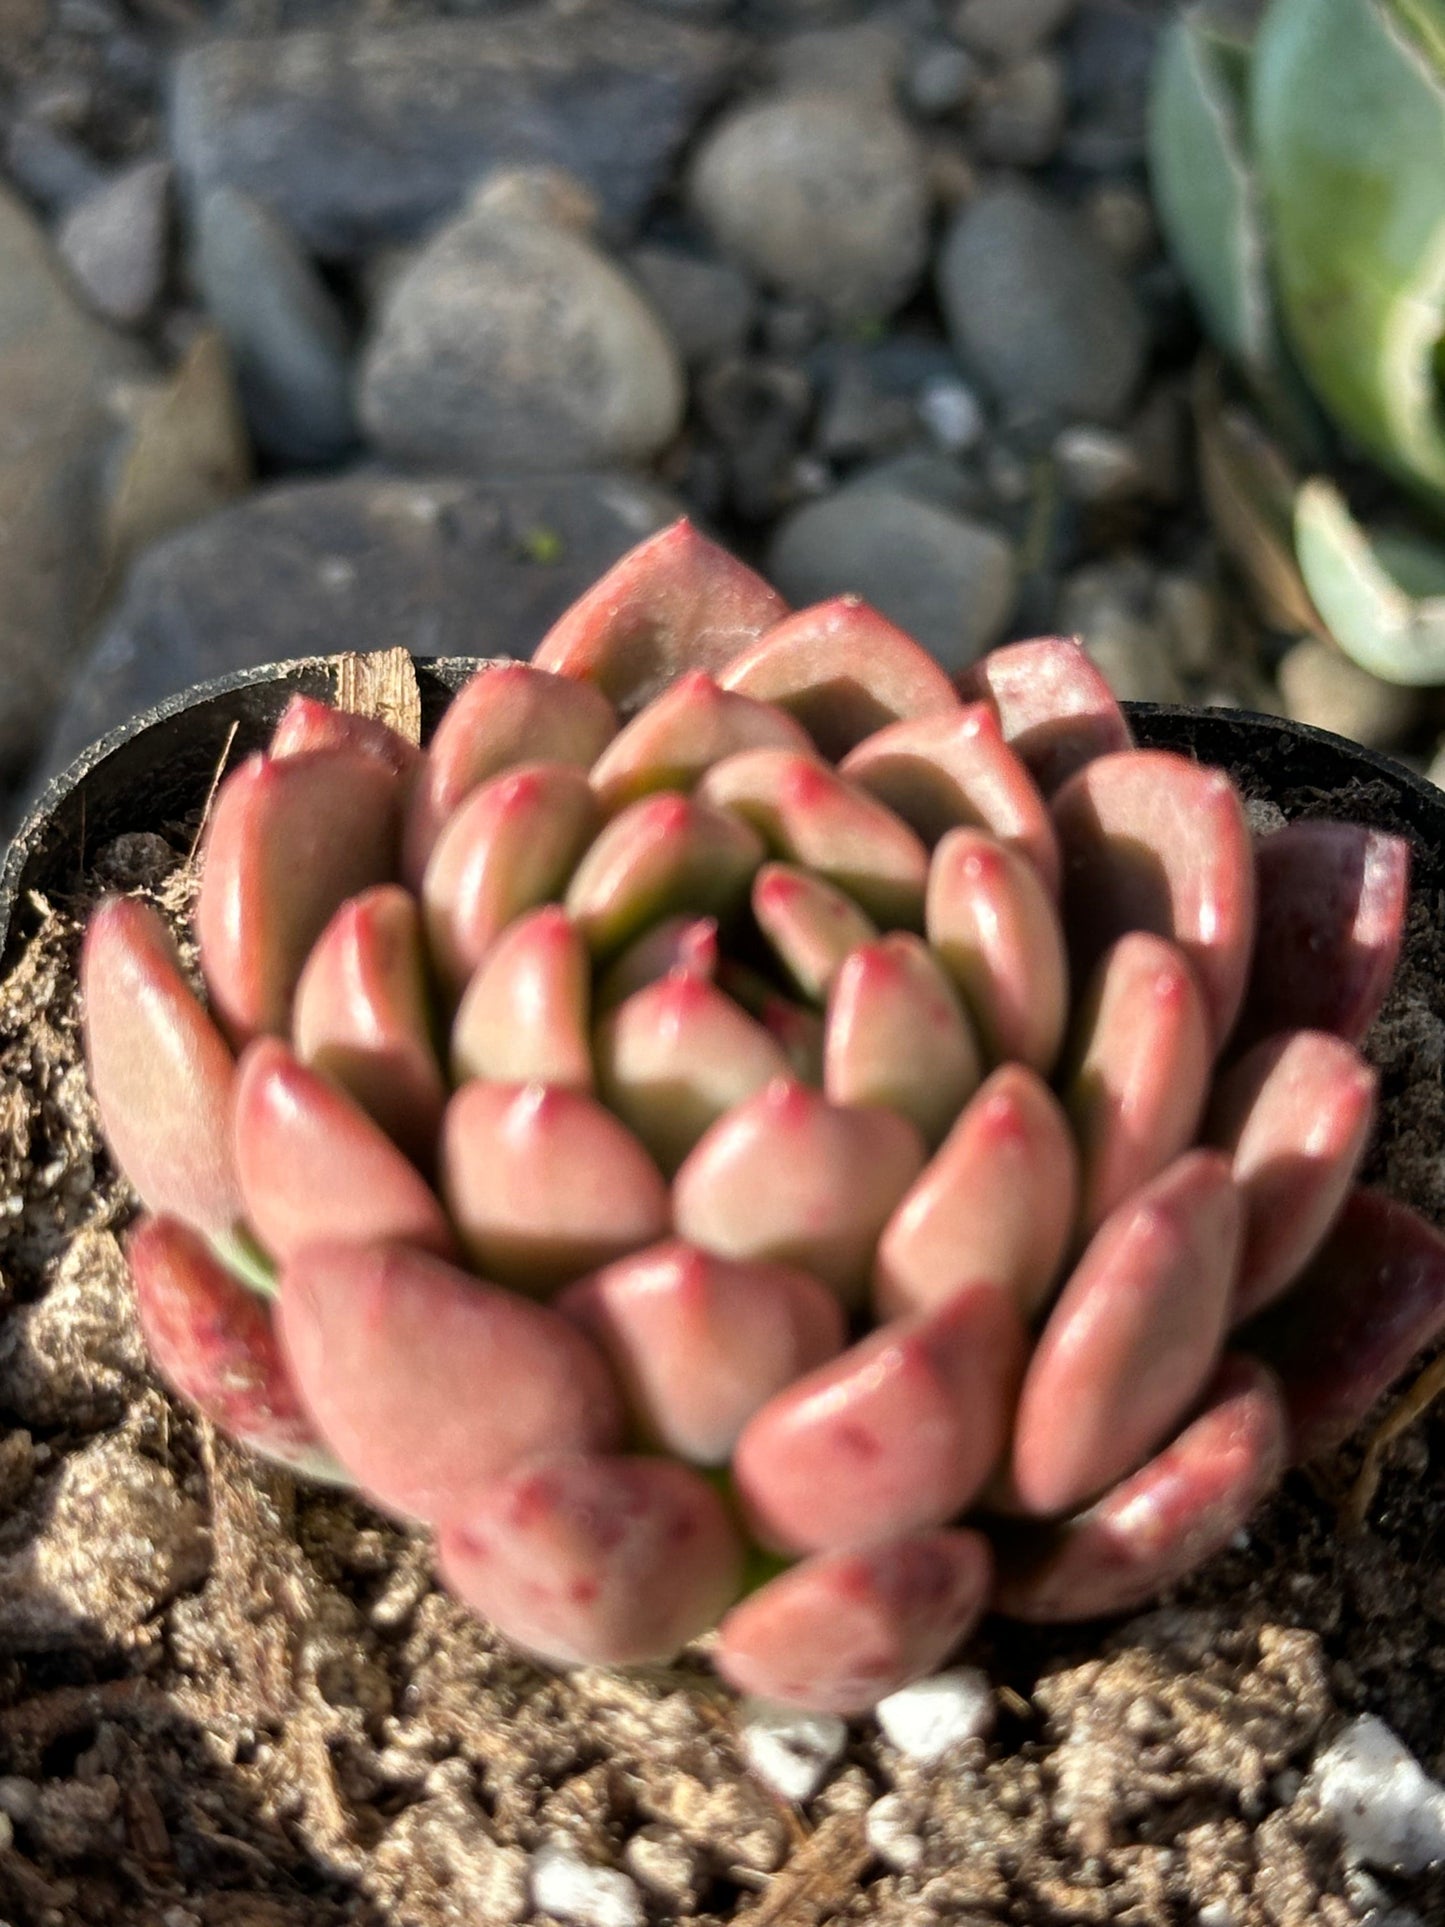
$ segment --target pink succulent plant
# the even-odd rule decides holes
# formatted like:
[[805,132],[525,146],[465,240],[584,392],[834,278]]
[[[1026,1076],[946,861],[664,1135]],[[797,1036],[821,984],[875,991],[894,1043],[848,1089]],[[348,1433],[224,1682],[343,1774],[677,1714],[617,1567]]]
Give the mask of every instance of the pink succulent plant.
[[1358,1046],[1391,981],[1404,923],[1407,847],[1366,827],[1310,820],[1255,840],[1228,775],[1133,741],[1124,715],[1078,646],[1050,638],[997,649],[957,689],[919,646],[853,599],[789,613],[762,580],[681,523],[632,551],[520,662],[485,667],[458,694],[425,753],[378,723],[297,698],[269,746],[225,778],[209,821],[196,914],[204,1004],[156,910],[133,898],[103,903],[87,931],[83,969],[90,1068],[107,1138],[147,1208],[130,1246],[141,1319],[160,1370],[234,1438],[434,1528],[446,1582],[520,1647],[556,1663],[656,1661],[716,1627],[715,1665],[736,1686],[818,1709],[853,1711],[941,1663],[987,1607],[1040,1622],[1112,1613],[1145,1602],[1231,1539],[1290,1463],[1336,1443],[1445,1321],[1445,1240],[1399,1203],[1356,1187],[1377,1081]]

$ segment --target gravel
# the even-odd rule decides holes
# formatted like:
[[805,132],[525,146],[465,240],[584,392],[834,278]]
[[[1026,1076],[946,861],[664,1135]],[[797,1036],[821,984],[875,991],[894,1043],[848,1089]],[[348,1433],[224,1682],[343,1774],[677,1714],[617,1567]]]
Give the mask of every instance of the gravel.
[[56,248],[95,312],[122,326],[134,327],[146,320],[160,299],[167,271],[172,167],[167,159],[142,160],[96,187],[72,206],[57,231]]

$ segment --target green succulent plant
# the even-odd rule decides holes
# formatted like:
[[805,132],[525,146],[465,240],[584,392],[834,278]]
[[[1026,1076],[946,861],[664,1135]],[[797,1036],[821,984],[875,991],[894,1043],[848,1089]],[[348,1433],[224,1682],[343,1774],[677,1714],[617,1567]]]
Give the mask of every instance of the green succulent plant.
[[[1254,22],[1215,0],[1182,12],[1164,35],[1151,100],[1150,171],[1164,231],[1212,339],[1239,377],[1268,434],[1210,380],[1198,391],[1204,482],[1216,523],[1272,620],[1329,634],[1362,667],[1384,680],[1413,686],[1445,683],[1445,3],[1440,0],[1269,0]],[[1400,486],[1379,514],[1362,521],[1338,471],[1361,456]]]

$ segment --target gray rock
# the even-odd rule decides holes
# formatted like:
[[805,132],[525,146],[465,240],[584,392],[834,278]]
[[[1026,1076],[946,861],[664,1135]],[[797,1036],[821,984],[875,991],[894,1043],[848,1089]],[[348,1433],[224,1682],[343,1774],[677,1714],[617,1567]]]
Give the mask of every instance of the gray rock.
[[853,486],[795,511],[778,530],[769,553],[768,572],[784,595],[798,605],[854,591],[923,644],[953,674],[969,664],[1002,635],[1016,596],[1016,569],[1012,547],[994,528],[877,485]]
[[1111,257],[1125,270],[1138,266],[1158,245],[1158,234],[1150,201],[1146,193],[1126,180],[1106,179],[1096,184],[1083,203],[1083,215]]
[[49,212],[64,211],[104,186],[104,173],[81,145],[38,115],[23,114],[12,124],[5,142],[4,159],[10,178],[30,199]]
[[1371,748],[1392,749],[1409,737],[1422,715],[1422,691],[1383,682],[1354,663],[1332,642],[1310,636],[1293,645],[1279,663],[1277,676],[1286,715],[1294,720],[1344,736]]
[[659,491],[626,477],[589,475],[479,483],[360,474],[266,489],[149,549],[132,571],[122,603],[72,689],[47,751],[46,770],[59,769],[91,741],[132,714],[194,683],[242,668],[313,652],[405,646],[420,654],[527,655],[555,617],[627,548],[671,519],[678,508]]
[[1112,430],[1078,424],[1061,432],[1053,444],[1053,457],[1066,492],[1076,500],[1088,504],[1120,503],[1139,496],[1147,487],[1147,476],[1137,451],[1126,436]]
[[693,159],[689,185],[694,205],[718,244],[783,294],[816,301],[838,320],[878,318],[895,310],[913,289],[926,261],[929,192],[922,154],[904,121],[886,104],[835,93],[775,96],[738,107],[718,122]]
[[897,22],[863,20],[840,26],[811,28],[788,36],[770,50],[767,65],[768,78],[782,91],[825,91],[866,96],[877,102],[890,103],[905,71],[906,53],[905,39]]
[[489,473],[601,466],[646,460],[677,433],[685,401],[683,376],[671,343],[637,287],[584,237],[565,227],[481,205],[440,231],[395,282],[363,360],[359,396],[363,425],[379,449],[404,462]]
[[919,50],[910,63],[905,84],[908,103],[918,113],[930,119],[954,113],[970,100],[980,80],[979,62],[966,49],[945,41],[928,43]]
[[1041,414],[1067,419],[1114,421],[1125,411],[1142,373],[1147,343],[1144,318],[1134,295],[1091,232],[1066,209],[1030,185],[1006,181],[986,189],[957,218],[938,257],[938,286],[949,330],[959,354],[1004,406],[1020,415]]
[[437,19],[399,27],[316,29],[253,40],[221,40],[188,49],[175,65],[171,109],[172,147],[183,178],[194,193],[225,183],[245,190],[277,212],[307,248],[323,256],[348,256],[416,235],[461,205],[474,182],[499,164],[540,163],[564,167],[592,186],[617,230],[629,228],[663,182],[671,159],[722,82],[730,62],[730,42],[713,32],[609,0],[569,15],[562,31],[548,9],[532,8],[481,21]]
[[129,167],[73,206],[57,235],[57,249],[94,310],[123,326],[133,326],[144,320],[158,300],[166,273],[171,171],[169,161],[151,159]]
[[994,165],[1034,167],[1042,165],[1056,152],[1068,116],[1062,64],[1052,54],[1042,53],[1025,58],[1007,68],[981,89],[969,122],[978,158]]
[[324,463],[344,453],[356,440],[349,329],[311,261],[275,214],[235,188],[219,187],[202,194],[194,209],[191,269],[208,308],[232,352],[243,408],[258,446],[276,458],[304,464]]
[[812,443],[817,452],[830,461],[883,455],[917,438],[917,413],[913,402],[903,394],[890,392],[878,381],[876,371],[856,351],[839,355],[813,432]]
[[627,258],[627,266],[653,306],[685,363],[696,366],[742,350],[751,329],[757,308],[756,292],[745,275],[730,263],[701,258],[670,247],[648,246],[635,249]]
[[983,409],[973,390],[961,380],[947,376],[935,376],[925,383],[918,395],[917,408],[919,418],[938,447],[951,454],[963,454],[976,447],[985,436],[987,424]]
[[973,51],[999,61],[1017,60],[1032,52],[1057,33],[1074,10],[1076,0],[961,0],[952,24],[960,40]]
[[0,690],[0,781],[20,775],[74,669],[102,580],[105,561],[98,520],[101,470],[118,431],[108,400],[115,385],[140,373],[145,364],[140,352],[82,309],[40,230],[20,204],[0,190]]

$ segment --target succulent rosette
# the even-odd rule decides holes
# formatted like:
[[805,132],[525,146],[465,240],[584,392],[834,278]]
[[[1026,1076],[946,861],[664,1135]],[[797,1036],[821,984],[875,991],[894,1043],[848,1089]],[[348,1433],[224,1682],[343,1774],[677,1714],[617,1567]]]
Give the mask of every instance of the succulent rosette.
[[521,1648],[557,1664],[658,1662],[714,1628],[714,1664],[737,1687],[818,1709],[853,1711],[940,1664],[989,1607],[1030,1621],[1084,1618],[1145,1602],[1232,1538],[1285,1470],[1344,1436],[1445,1320],[1445,1240],[1404,1206],[1353,1182],[1370,1130],[1377,1078],[1358,1048],[1395,971],[1407,898],[1407,847],[1364,826],[1305,820],[1255,840],[1231,778],[1179,754],[1139,747],[1097,669],[1073,642],[1046,638],[996,649],[957,688],[918,645],[852,598],[789,613],[765,582],[681,523],[637,548],[558,622],[528,662],[485,665],[454,699],[425,751],[374,720],[296,698],[267,748],[225,776],[208,817],[194,918],[204,1002],[159,911],[133,897],[97,909],[82,958],[90,1072],[109,1144],[147,1207],[129,1246],[142,1324],[160,1371],[235,1439],[433,1528],[447,1584]]

